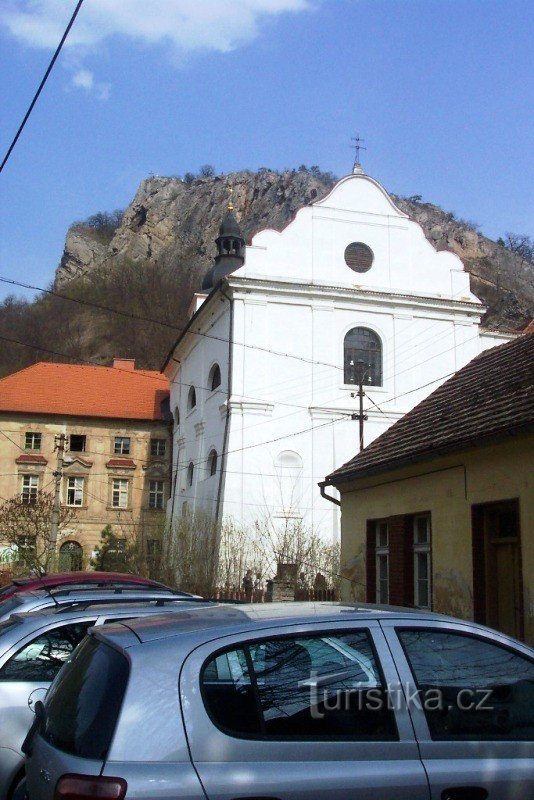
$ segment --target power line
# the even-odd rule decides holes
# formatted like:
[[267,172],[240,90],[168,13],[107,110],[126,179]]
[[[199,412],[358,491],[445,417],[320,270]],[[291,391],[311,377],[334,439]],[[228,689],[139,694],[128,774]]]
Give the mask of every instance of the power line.
[[82,6],[83,0],[78,0],[77,4],[65,31],[53,56],[48,66],[36,92],[28,108],[13,140],[0,166],[1,173],[10,156],[28,120],[39,97],[45,85],[55,63],[60,53],[66,39]]

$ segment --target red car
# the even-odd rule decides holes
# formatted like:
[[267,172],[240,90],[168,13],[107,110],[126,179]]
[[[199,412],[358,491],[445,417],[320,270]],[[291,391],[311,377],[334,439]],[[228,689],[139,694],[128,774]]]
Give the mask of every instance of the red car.
[[4,600],[17,593],[41,589],[57,589],[62,587],[69,588],[80,587],[123,588],[133,588],[144,587],[148,589],[164,589],[172,591],[163,584],[149,579],[130,574],[111,572],[80,571],[51,574],[40,577],[28,577],[16,578],[10,583],[0,589],[0,600]]

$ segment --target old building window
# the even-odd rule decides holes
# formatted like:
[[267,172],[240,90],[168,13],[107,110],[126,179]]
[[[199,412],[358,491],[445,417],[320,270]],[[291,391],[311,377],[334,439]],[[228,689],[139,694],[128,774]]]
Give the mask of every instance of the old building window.
[[34,556],[36,552],[36,547],[37,537],[34,535],[17,535],[16,540],[17,550],[21,558],[29,558]]
[[216,450],[212,449],[209,454],[208,459],[208,472],[209,476],[215,475],[217,471],[217,464],[218,456]]
[[166,450],[166,440],[164,439],[154,438],[150,440],[150,456],[158,456],[160,457],[165,456]]
[[131,441],[130,437],[116,436],[114,440],[114,455],[129,455],[131,448]]
[[38,494],[39,479],[37,475],[22,475],[22,484],[21,499],[23,503],[32,504],[36,502]]
[[376,574],[376,602],[382,604],[388,604],[389,600],[389,529],[388,522],[384,520],[379,520],[375,522],[375,552]]
[[218,364],[214,364],[211,369],[208,380],[208,386],[211,391],[215,391],[221,384],[221,372]]
[[42,436],[41,432],[25,432],[25,450],[41,451]]
[[191,487],[193,485],[194,475],[194,466],[193,462],[190,462],[188,466],[187,473],[187,486]]
[[151,480],[149,483],[149,508],[154,509],[163,509],[164,505],[164,481],[160,480]]
[[67,482],[67,505],[69,506],[78,507],[83,505],[84,501],[84,487],[85,479],[82,477],[68,477]]
[[124,509],[128,508],[129,498],[129,481],[126,479],[113,479],[112,484],[112,508]]
[[180,415],[179,408],[180,407],[176,406],[174,412],[174,422],[176,427],[179,427],[180,423]]
[[357,327],[350,330],[346,335],[344,341],[344,384],[358,385],[361,378],[364,385],[377,386],[382,386],[382,347],[380,339],[376,333],[364,327]]
[[86,448],[86,435],[82,435],[72,434],[69,438],[69,450],[72,452],[85,452]]
[[189,390],[188,397],[188,405],[187,403],[188,410],[191,410],[196,407],[197,402],[196,397],[196,391],[194,386],[191,386]]
[[413,522],[413,546],[414,568],[414,605],[424,608],[430,608],[431,604],[431,598],[430,577],[431,573],[430,562],[430,514],[416,515]]

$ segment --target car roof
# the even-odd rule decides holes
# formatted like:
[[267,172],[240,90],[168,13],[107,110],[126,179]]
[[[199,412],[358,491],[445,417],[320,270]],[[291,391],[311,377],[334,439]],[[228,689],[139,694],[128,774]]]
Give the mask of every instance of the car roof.
[[[204,632],[207,640],[214,633],[224,629],[225,633],[258,630],[278,624],[305,624],[311,622],[338,622],[348,618],[352,620],[370,620],[384,618],[405,618],[408,614],[415,618],[449,620],[454,618],[418,609],[366,604],[354,604],[339,602],[293,602],[285,603],[252,604],[233,606],[218,604],[189,607],[185,607],[170,616],[161,617],[153,616],[149,620],[135,619],[128,621],[127,626],[136,636],[140,643]],[[99,632],[99,638],[108,638],[113,639],[114,633],[120,634],[119,628],[123,626],[117,623],[106,627],[105,633]]]
[[[82,602],[67,606],[51,606],[37,611],[17,612],[13,613],[9,619],[16,620],[20,623],[35,623],[36,628],[51,620],[69,619],[78,615],[99,617],[106,616],[120,615],[127,613],[134,616],[158,609],[158,613],[164,618],[165,610],[172,610],[177,606],[181,607],[184,602],[189,605],[191,601],[185,601],[179,598],[169,598],[161,599],[155,597],[146,600],[138,599],[133,602],[122,603],[90,602]],[[197,603],[205,605],[210,601],[194,600],[193,607]]]
[[8,595],[33,589],[58,587],[73,584],[98,584],[121,583],[147,586],[152,587],[168,588],[163,584],[151,579],[127,573],[96,571],[70,572],[56,573],[39,577],[32,576],[16,578],[7,586],[3,588],[3,594],[7,597]]

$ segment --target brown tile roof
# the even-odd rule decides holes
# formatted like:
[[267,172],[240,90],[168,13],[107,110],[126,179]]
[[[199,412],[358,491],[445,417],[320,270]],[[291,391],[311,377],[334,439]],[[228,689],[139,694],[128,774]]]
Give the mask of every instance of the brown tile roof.
[[63,364],[59,363],[37,363],[0,380],[0,412],[11,412],[50,415],[149,420],[162,420],[161,403],[169,396],[169,381],[160,372],[135,370],[131,364],[125,368]]
[[328,476],[325,482],[333,485],[368,475],[384,472],[416,461],[425,460],[444,453],[470,448],[499,437],[530,430],[534,427],[534,335],[527,334],[486,351],[476,357],[351,460]]

